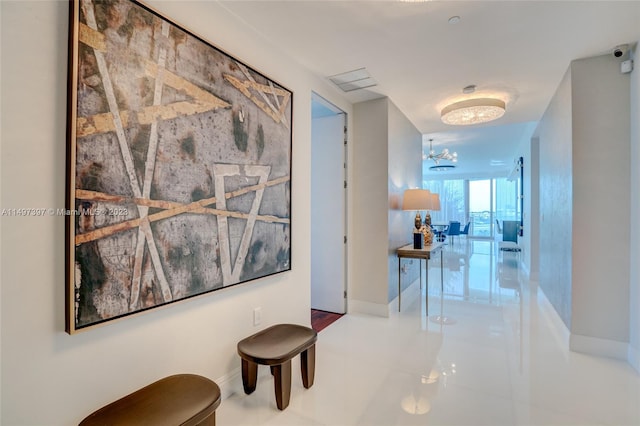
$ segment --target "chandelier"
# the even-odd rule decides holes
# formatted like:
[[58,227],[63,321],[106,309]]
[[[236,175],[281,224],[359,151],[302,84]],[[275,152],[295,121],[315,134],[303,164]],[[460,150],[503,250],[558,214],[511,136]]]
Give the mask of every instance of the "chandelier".
[[441,160],[447,160],[456,163],[458,157],[456,152],[450,153],[448,149],[444,148],[440,153],[436,154],[432,147],[432,143],[433,139],[429,139],[430,144],[429,155],[423,153],[423,160],[432,160],[438,166]]

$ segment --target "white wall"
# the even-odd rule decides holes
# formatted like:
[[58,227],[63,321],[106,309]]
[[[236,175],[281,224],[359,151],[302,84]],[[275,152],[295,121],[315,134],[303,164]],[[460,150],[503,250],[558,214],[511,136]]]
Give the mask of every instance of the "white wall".
[[[640,221],[632,220],[630,226],[631,245],[630,250],[630,287],[629,350],[628,360],[640,373]],[[636,219],[640,217],[640,75],[637,49],[636,45],[635,58],[635,70],[630,74],[631,98],[631,187],[630,217]]]
[[388,100],[384,98],[356,104],[353,110],[353,183],[349,192],[353,202],[352,216],[353,220],[349,251],[350,262],[349,269],[352,275],[349,293],[349,312],[360,312],[386,316],[387,312],[387,256],[388,210],[387,182],[388,148],[387,140],[388,130],[388,122],[387,118]]
[[[404,190],[411,188],[422,188],[422,135],[408,119],[393,103],[389,100],[388,116],[389,124],[388,147],[388,221],[389,225],[388,242],[388,303],[398,297],[398,259],[396,255],[396,248],[413,243],[413,232],[415,220],[415,212],[402,211],[402,203]],[[403,259],[411,268],[401,275],[401,291],[407,288],[419,275],[420,261]],[[423,221],[425,212],[422,212]]]
[[[354,108],[354,158],[353,162],[354,184],[350,192],[353,198],[353,232],[355,236],[349,249],[350,269],[353,273],[352,288],[349,299],[349,311],[388,316],[389,302],[397,296],[398,282],[396,248],[411,242],[415,212],[401,211],[402,196],[405,189],[412,187],[421,187],[421,135],[415,127],[389,99],[383,98],[356,104]],[[409,286],[418,275],[419,262],[412,262],[413,267],[403,277],[403,287]]]
[[536,130],[536,135],[539,139],[539,213],[540,217],[539,282],[540,287],[565,324],[570,330],[571,310],[571,251],[572,195],[571,122],[572,118],[571,105],[571,73],[567,72],[553,97]]
[[[600,338],[612,345],[616,342],[624,342],[624,359],[628,340],[629,316],[628,302],[629,298],[630,159],[630,97],[629,74],[620,74],[620,61],[609,54],[573,61],[571,65],[572,81],[572,157],[573,165],[572,294],[571,347],[575,350],[591,347]],[[605,250],[593,249],[605,243]]]
[[539,124],[536,135],[540,142],[540,286],[570,331],[570,349],[577,351],[625,359],[629,358],[630,290],[630,232],[631,225],[630,186],[630,95],[629,74],[620,74],[619,61],[608,55],[574,61]]
[[[2,348],[2,339],[0,338],[0,424],[2,420],[2,388],[1,384],[3,379],[2,376]],[[2,136],[0,133],[0,174],[1,176],[2,162],[2,152],[1,148],[2,144]],[[0,296],[2,293],[2,261],[0,260]],[[0,300],[0,336],[2,335],[2,304]],[[2,31],[0,31],[0,49],[5,50],[2,48],[3,44]],[[1,64],[2,60],[0,56],[0,83],[2,80],[2,68]],[[2,241],[2,222],[0,219],[0,242]],[[0,4],[0,25],[2,21],[2,8]],[[2,95],[2,84],[0,84],[0,99],[4,99]],[[2,200],[2,186],[0,183],[0,200]],[[3,258],[2,253],[2,245],[0,244],[0,259]],[[0,106],[0,125],[2,120],[2,109]]]
[[531,281],[538,282],[539,276],[539,254],[541,231],[540,225],[539,184],[539,138],[533,137],[528,145],[528,150],[524,157],[524,205],[523,209],[524,213],[524,224],[525,234],[523,237],[523,243],[525,247],[524,254],[524,260],[525,266]]
[[[311,91],[315,91],[350,114],[351,108],[336,91],[247,29],[216,2],[153,1],[152,6],[175,21],[293,90],[292,271],[209,294],[72,336],[64,332],[64,217],[3,217],[1,238],[2,414],[0,423],[8,425],[74,425],[93,410],[163,376],[180,372],[201,374],[217,381],[228,391],[238,387],[239,359],[236,354],[236,341],[257,330],[252,324],[252,309],[257,306],[263,307],[263,327],[278,322],[309,323],[310,285],[310,177]],[[1,65],[2,115],[1,204],[2,208],[33,207],[63,207],[65,196],[65,153],[68,5],[65,1],[27,2],[1,1],[2,60]]]

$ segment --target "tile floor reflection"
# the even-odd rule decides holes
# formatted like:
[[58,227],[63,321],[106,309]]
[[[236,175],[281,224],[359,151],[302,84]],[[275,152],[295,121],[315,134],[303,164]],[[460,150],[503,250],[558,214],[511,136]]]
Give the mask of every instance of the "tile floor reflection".
[[[385,425],[640,425],[640,376],[628,363],[568,351],[553,324],[535,285],[523,279],[518,267],[518,253],[498,252],[493,242],[462,238],[446,248],[444,255],[444,298],[440,297],[440,262],[430,262],[429,281],[429,318],[425,312],[424,292],[419,296],[417,284],[407,291],[414,293],[403,297],[403,311],[388,318],[349,314],[321,332],[318,340],[315,385],[309,390],[304,389],[299,374],[299,359],[294,359],[290,407],[280,413],[275,406],[272,380],[267,368],[261,368],[256,392],[248,396],[242,393],[240,382],[236,393],[224,401],[216,413],[219,425]],[[452,319],[449,325],[436,321],[438,315]]]

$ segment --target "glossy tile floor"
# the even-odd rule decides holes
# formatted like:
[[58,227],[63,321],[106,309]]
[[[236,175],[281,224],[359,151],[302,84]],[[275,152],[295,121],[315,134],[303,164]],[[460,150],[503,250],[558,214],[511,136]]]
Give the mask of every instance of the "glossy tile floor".
[[417,283],[404,294],[402,313],[394,312],[389,319],[350,313],[319,333],[315,385],[307,390],[302,387],[299,371],[299,357],[294,360],[290,407],[281,412],[275,406],[272,379],[266,367],[260,367],[257,390],[251,395],[243,395],[240,384],[237,393],[223,401],[216,414],[218,425],[616,425],[640,425],[640,376],[628,363],[568,351],[561,330],[554,325],[554,318],[535,285],[524,280],[518,269],[518,254],[499,253],[492,242],[462,238],[444,250],[444,298],[440,297],[440,262],[429,263],[429,317],[425,316],[424,285],[420,296]]

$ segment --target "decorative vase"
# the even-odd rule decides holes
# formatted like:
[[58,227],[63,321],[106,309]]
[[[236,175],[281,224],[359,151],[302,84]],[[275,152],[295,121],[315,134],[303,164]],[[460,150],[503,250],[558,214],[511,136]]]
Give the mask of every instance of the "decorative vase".
[[433,242],[433,233],[430,227],[431,226],[422,226],[421,230],[423,237],[425,247],[426,246],[431,245]]

